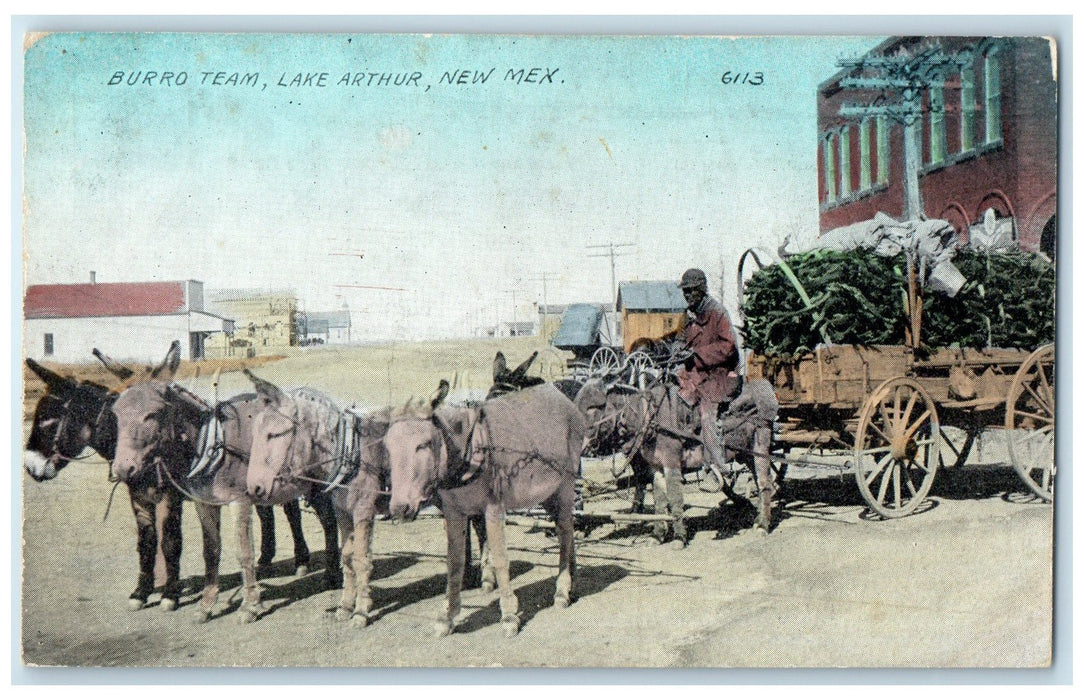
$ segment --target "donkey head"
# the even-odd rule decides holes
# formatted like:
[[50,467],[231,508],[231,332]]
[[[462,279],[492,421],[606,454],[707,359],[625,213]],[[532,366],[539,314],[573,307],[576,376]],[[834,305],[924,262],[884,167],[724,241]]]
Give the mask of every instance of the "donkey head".
[[117,422],[117,445],[112,467],[114,476],[128,483],[144,478],[156,464],[162,461],[168,468],[177,469],[184,466],[176,463],[191,458],[203,415],[207,408],[194,395],[171,383],[180,362],[180,344],[175,340],[162,363],[150,372],[149,378],[124,389],[111,408]]
[[417,514],[422,504],[431,497],[437,485],[447,473],[449,462],[448,444],[445,439],[446,433],[455,434],[454,424],[449,430],[448,411],[436,412],[449,390],[448,382],[442,380],[437,391],[428,403],[422,406],[415,406],[410,403],[393,416],[384,438],[384,443],[391,484],[390,512],[396,520],[412,520]]
[[47,391],[36,404],[32,420],[31,432],[24,451],[24,468],[37,482],[52,479],[73,459],[77,457],[89,446],[95,447],[108,459],[112,457],[115,428],[106,409],[115,396],[104,387],[90,382],[82,382],[58,374],[27,358],[26,365],[46,383]]

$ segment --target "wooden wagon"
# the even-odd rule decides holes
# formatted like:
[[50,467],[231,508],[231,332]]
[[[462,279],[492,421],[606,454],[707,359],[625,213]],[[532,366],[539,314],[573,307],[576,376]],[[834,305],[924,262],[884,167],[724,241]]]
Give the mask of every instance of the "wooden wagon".
[[[1013,349],[938,349],[927,354],[908,346],[822,346],[791,361],[752,353],[747,357],[747,378],[765,378],[774,385],[780,405],[773,459],[810,463],[808,454],[793,460],[786,454],[795,447],[850,451],[849,463],[863,497],[873,511],[889,519],[910,514],[925,500],[939,467],[962,465],[976,437],[988,428],[1004,428],[1010,460],[1027,487],[1038,497],[1049,502],[1054,497],[1055,351],[1053,343],[1032,351]],[[960,447],[943,434],[947,426],[963,429],[966,437]]]

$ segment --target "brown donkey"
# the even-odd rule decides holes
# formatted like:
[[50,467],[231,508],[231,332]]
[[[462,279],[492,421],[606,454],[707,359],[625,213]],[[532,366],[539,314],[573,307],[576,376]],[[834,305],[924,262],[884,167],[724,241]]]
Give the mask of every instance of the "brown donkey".
[[501,623],[507,637],[519,631],[518,601],[511,587],[504,524],[505,511],[543,505],[556,522],[560,548],[560,562],[556,585],[555,604],[563,608],[573,600],[575,483],[586,426],[582,413],[551,383],[536,386],[485,401],[480,407],[440,406],[450,387],[443,380],[434,399],[422,410],[394,416],[384,439],[391,473],[391,513],[398,519],[413,519],[423,504],[433,496],[444,514],[448,549],[447,606],[435,626],[441,636],[451,633],[460,610],[467,520],[470,516],[484,515],[490,554],[500,592]]
[[[112,468],[114,476],[127,483],[135,483],[152,478],[170,486],[195,503],[203,531],[206,578],[196,619],[204,621],[211,617],[218,595],[218,569],[221,551],[220,527],[221,505],[238,505],[238,532],[244,596],[241,621],[252,622],[263,612],[256,576],[251,529],[251,505],[280,505],[310,494],[303,491],[282,492],[276,500],[250,499],[245,488],[251,439],[251,420],[260,406],[255,394],[238,396],[211,407],[185,389],[171,382],[180,358],[174,358],[164,372],[128,388],[116,399],[112,410],[117,420],[117,448]],[[328,499],[317,494],[311,500],[325,530],[327,565],[324,581],[331,588],[341,585],[334,517]]]

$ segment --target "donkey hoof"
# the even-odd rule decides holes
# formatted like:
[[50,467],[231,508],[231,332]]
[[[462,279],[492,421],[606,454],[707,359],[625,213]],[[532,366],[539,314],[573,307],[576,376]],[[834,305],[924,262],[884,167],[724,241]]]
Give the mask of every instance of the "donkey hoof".
[[160,605],[160,609],[164,612],[172,612],[176,610],[178,606],[178,601],[174,599],[170,598],[162,598]]
[[211,611],[208,609],[198,608],[193,615],[193,621],[197,624],[203,624],[209,621],[211,617]]
[[310,568],[306,565],[302,564],[297,566],[295,572],[295,576],[300,578],[306,576],[310,573]]
[[339,606],[336,610],[335,617],[337,621],[341,622],[345,622],[349,620],[353,614],[353,610],[354,609],[342,606]]
[[238,624],[250,624],[256,621],[258,616],[256,612],[252,610],[245,609],[241,611],[238,620]]
[[439,620],[434,623],[434,627],[437,637],[445,637],[450,635],[454,630],[454,623],[450,620]]
[[509,616],[502,619],[501,626],[503,633],[506,638],[510,638],[516,636],[520,629],[520,619],[516,616]]
[[558,594],[554,599],[554,603],[555,607],[563,609],[568,607],[571,603],[570,597]]
[[481,587],[482,592],[487,593],[492,593],[496,588],[495,582],[486,580],[482,582]]
[[370,617],[364,613],[358,612],[351,617],[351,623],[353,627],[359,629],[367,627],[370,623]]
[[144,599],[134,598],[129,598],[127,603],[129,611],[137,611],[142,609],[146,605],[146,601]]

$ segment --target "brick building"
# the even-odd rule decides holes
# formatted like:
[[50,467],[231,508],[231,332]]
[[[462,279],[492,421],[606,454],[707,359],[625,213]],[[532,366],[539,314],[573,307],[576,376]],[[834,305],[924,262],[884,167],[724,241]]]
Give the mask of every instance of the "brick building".
[[[949,220],[963,244],[969,241],[972,230],[1007,232],[1025,250],[1040,250],[1054,257],[1056,239],[1057,116],[1056,47],[1045,38],[892,37],[819,86],[818,100],[820,232],[870,219],[879,211],[898,219],[905,217],[904,127],[898,113],[891,114],[902,93],[902,86],[846,85],[847,79],[886,79],[886,63],[907,64],[911,74],[926,77],[920,96],[920,159],[916,159],[921,209],[926,217]],[[845,105],[873,108],[849,111]]]

